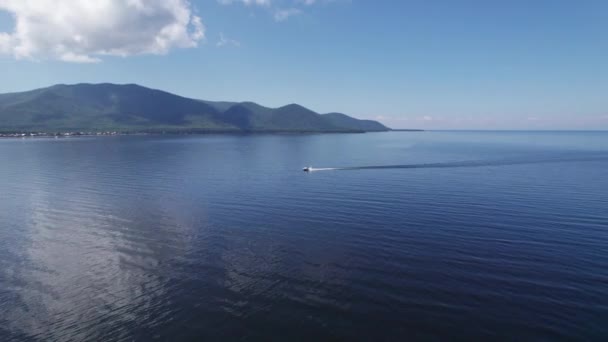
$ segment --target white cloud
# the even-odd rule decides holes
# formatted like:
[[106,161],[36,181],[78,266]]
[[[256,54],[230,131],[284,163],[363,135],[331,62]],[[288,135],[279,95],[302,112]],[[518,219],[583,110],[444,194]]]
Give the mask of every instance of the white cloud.
[[274,14],[274,19],[279,22],[284,21],[288,19],[293,16],[301,14],[303,12],[299,9],[295,8],[291,8],[287,9],[277,9]]
[[[217,0],[218,3],[223,5],[242,4],[246,6],[256,6],[265,8],[268,12],[272,14],[275,20],[279,22],[285,21],[294,16],[304,13],[303,9],[318,4],[327,4],[341,1],[339,0]],[[345,2],[349,2],[352,0],[341,0]]]
[[173,48],[189,48],[196,47],[199,41],[204,38],[205,29],[199,16],[194,15],[190,3],[186,0],[97,0],[91,1],[69,0],[0,0],[0,10],[8,11],[14,16],[16,24],[13,32],[0,32],[0,53],[13,55],[16,59],[56,59],[68,62],[78,62],[82,63],[99,62],[101,56],[107,55],[124,57],[141,54],[165,54]]
[[12,38],[9,34],[0,32],[0,54],[4,54],[9,53],[10,49],[8,48],[10,47],[12,42]]
[[217,47],[223,47],[227,46],[240,47],[240,42],[236,40],[225,37],[226,36],[222,33],[219,34],[220,38],[219,40],[216,44]]
[[248,6],[250,5],[269,6],[271,5],[271,0],[218,0],[219,3],[225,5],[229,5],[235,3],[242,3]]
[[295,0],[296,3],[298,3],[302,4],[306,6],[309,6],[317,4],[326,4],[340,2],[349,3],[352,1],[350,0]]

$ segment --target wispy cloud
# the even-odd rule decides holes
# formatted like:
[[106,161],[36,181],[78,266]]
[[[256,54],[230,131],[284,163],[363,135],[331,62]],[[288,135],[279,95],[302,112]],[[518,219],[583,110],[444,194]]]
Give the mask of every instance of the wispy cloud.
[[217,47],[225,47],[229,46],[236,47],[240,47],[240,42],[236,40],[225,37],[226,36],[222,33],[220,33],[218,42],[216,44]]
[[307,6],[311,6],[317,4],[325,4],[341,2],[344,3],[350,3],[353,1],[351,0],[295,0],[296,3],[301,4]]
[[291,17],[296,15],[300,15],[303,11],[297,8],[289,8],[287,9],[279,9],[275,10],[274,17],[275,20],[279,22],[285,21],[289,19]]
[[[247,6],[253,7],[254,6],[266,8],[277,22],[282,22],[287,20],[292,17],[302,14],[305,8],[310,7],[316,4],[324,4],[341,1],[339,0],[217,0],[217,2],[223,5],[241,4]],[[341,0],[346,2],[351,0]]]
[[142,54],[164,54],[175,48],[189,48],[196,47],[199,41],[205,38],[205,28],[200,17],[194,15],[190,3],[186,0],[115,0],[93,1],[53,0],[0,0],[0,9],[10,12],[15,18],[17,24],[11,32],[0,32],[0,53],[13,55],[16,59],[56,59],[68,62],[88,63],[99,62],[103,56],[128,56]]
[[241,3],[248,6],[252,5],[265,6],[270,6],[271,4],[271,0],[218,0],[219,3],[224,5],[228,5],[236,3]]

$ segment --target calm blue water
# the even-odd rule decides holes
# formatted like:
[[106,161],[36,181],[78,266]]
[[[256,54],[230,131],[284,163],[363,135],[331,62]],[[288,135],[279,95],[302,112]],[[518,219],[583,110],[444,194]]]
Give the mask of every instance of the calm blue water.
[[[134,340],[309,340],[502,339],[527,340],[608,339],[608,133],[546,132],[398,132],[392,133],[319,135],[191,136],[138,136],[93,138],[0,140],[0,341]],[[319,168],[347,168],[304,173],[300,168],[310,165]]]

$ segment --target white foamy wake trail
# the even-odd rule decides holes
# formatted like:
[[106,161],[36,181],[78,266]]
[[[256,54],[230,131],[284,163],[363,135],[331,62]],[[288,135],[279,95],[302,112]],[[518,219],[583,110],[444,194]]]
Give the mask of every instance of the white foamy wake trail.
[[556,163],[594,161],[601,161],[608,160],[608,154],[602,152],[582,153],[578,152],[575,154],[561,154],[537,157],[538,156],[523,156],[518,158],[508,159],[484,160],[475,160],[437,163],[408,164],[402,165],[383,165],[359,166],[328,168],[309,168],[310,172],[320,171],[347,170],[361,170],[384,169],[420,169],[443,168],[485,167],[490,167],[531,164]]

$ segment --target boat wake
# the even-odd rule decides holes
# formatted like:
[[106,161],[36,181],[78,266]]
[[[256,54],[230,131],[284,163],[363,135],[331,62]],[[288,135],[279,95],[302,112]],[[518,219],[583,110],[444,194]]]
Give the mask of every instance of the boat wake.
[[479,160],[433,163],[410,164],[394,165],[382,165],[362,166],[346,167],[324,168],[314,168],[310,167],[307,171],[311,172],[322,171],[336,171],[359,170],[388,169],[420,169],[443,168],[489,167],[534,164],[557,163],[577,162],[608,161],[608,154],[604,153],[596,154],[574,155],[536,158],[503,159],[501,160]]
[[331,171],[344,169],[342,168],[309,168],[308,172],[325,171]]

